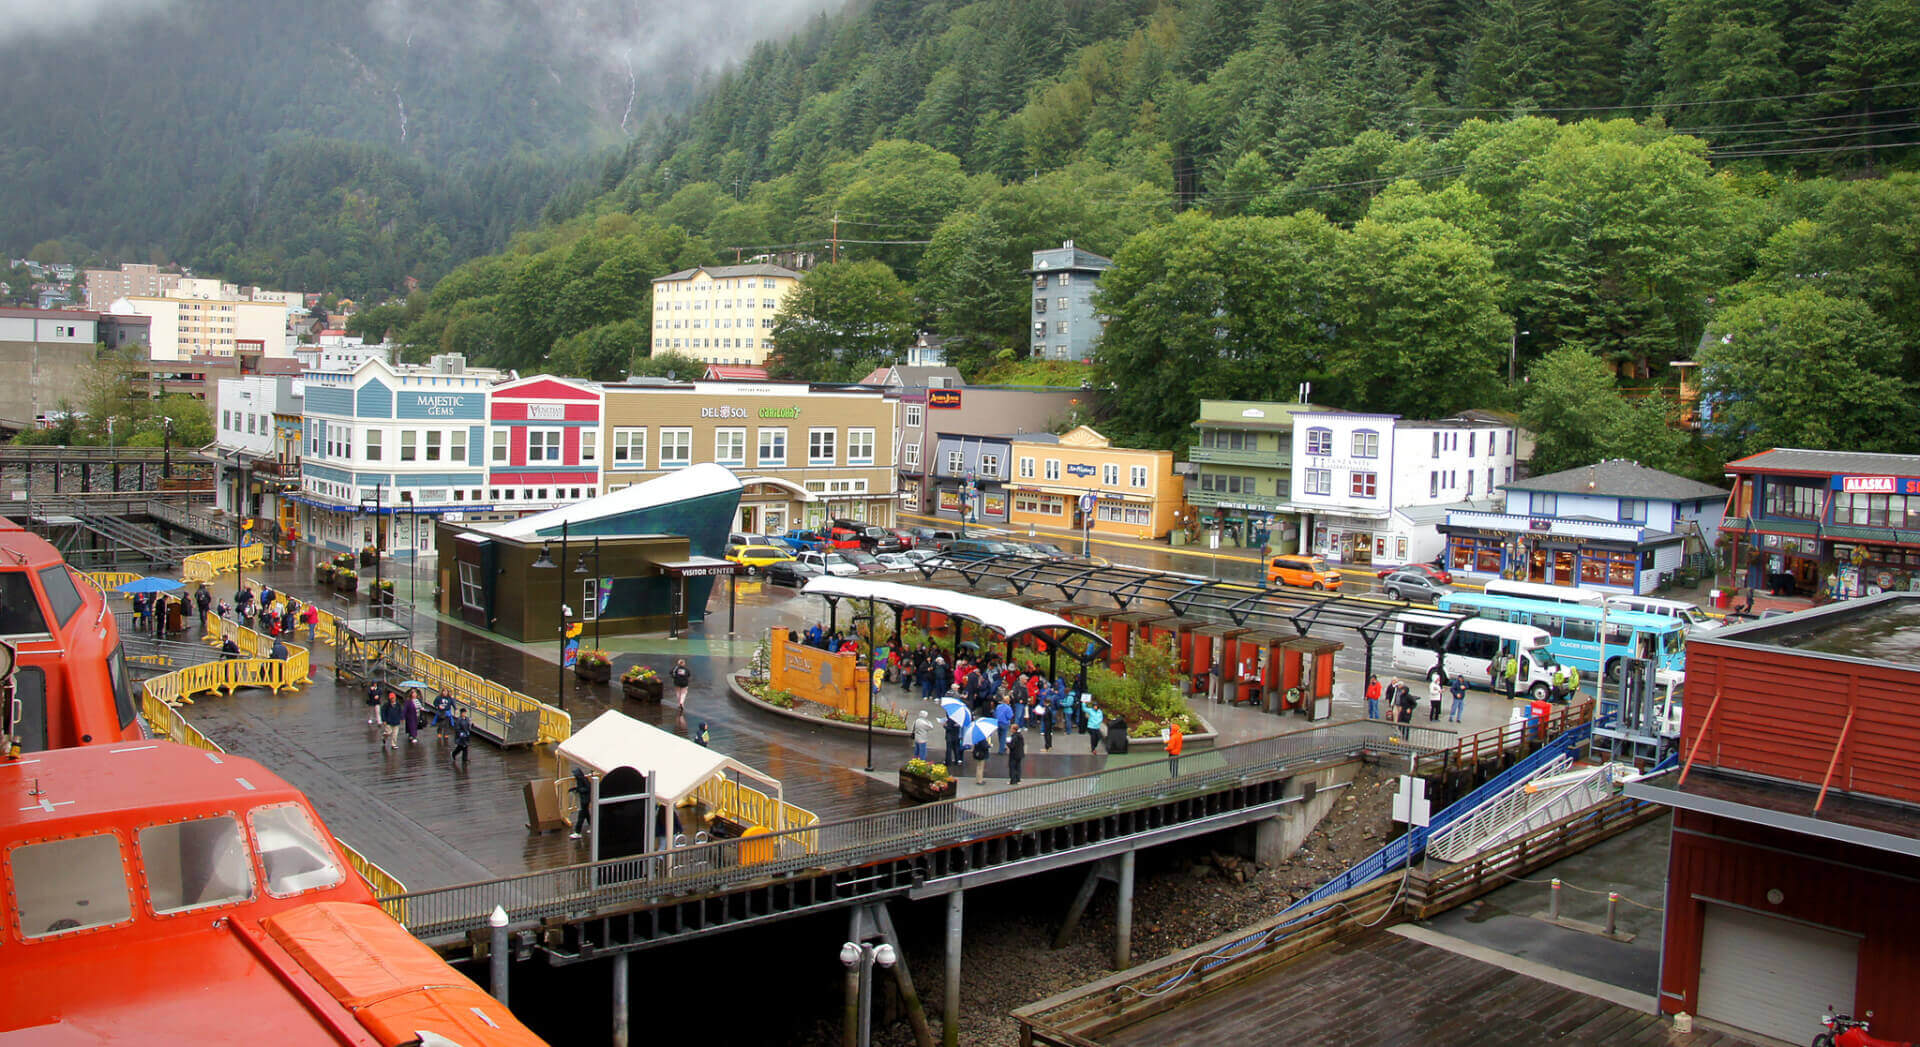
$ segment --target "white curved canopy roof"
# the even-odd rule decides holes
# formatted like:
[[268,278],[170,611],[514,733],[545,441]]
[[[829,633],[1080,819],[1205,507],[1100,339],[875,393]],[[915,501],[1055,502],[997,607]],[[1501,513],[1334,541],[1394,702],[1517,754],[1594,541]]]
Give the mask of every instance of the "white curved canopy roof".
[[1029,632],[1047,630],[1079,633],[1103,645],[1107,642],[1096,633],[1060,617],[1002,600],[895,582],[871,581],[853,577],[817,576],[809,580],[802,590],[804,594],[876,601],[893,606],[937,611],[986,625],[1010,639]]

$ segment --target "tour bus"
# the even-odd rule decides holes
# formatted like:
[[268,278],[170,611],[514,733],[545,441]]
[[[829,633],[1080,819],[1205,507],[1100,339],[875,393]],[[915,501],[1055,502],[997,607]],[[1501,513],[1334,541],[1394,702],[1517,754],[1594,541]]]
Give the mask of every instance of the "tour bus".
[[1450,631],[1446,628],[1457,620],[1446,616],[1414,614],[1402,616],[1393,638],[1393,661],[1397,668],[1422,680],[1431,678],[1441,663],[1435,641],[1444,630],[1447,634],[1444,669],[1448,677],[1461,676],[1474,686],[1485,684],[1490,691],[1504,692],[1504,682],[1489,678],[1493,657],[1502,651],[1520,658],[1514,685],[1515,693],[1545,700],[1550,694],[1550,676],[1554,663],[1548,651],[1550,639],[1544,630],[1481,618],[1467,618]]
[[1530,626],[1545,632],[1550,639],[1548,650],[1554,661],[1577,668],[1590,680],[1605,667],[1605,678],[1610,682],[1618,681],[1623,659],[1637,657],[1656,662],[1660,669],[1684,673],[1685,622],[1669,617],[1577,604],[1559,603],[1480,593],[1454,592],[1436,602],[1440,610],[1474,614],[1482,618]]
[[1577,604],[1597,607],[1602,605],[1605,599],[1602,593],[1572,587],[1506,579],[1491,579],[1484,585],[1484,592],[1490,595],[1500,595],[1548,602]]

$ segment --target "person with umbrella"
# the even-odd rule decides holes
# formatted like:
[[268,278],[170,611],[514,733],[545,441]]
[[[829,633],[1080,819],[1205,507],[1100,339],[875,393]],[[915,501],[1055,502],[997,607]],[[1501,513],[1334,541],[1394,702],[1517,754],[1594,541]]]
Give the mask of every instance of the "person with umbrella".
[[961,717],[966,717],[965,707],[961,706],[957,713],[951,713],[943,719],[945,739],[944,761],[952,771],[958,772],[962,765],[962,728],[967,721]]
[[1022,777],[1022,770],[1026,747],[1024,731],[1017,723],[1011,730],[1006,749],[1008,757],[1008,779],[1010,787],[1020,785]]
[[984,785],[986,765],[991,753],[990,743],[997,732],[997,721],[981,719],[972,721],[967,727],[964,737],[965,741],[971,745],[973,758],[976,762],[975,779],[977,785]]

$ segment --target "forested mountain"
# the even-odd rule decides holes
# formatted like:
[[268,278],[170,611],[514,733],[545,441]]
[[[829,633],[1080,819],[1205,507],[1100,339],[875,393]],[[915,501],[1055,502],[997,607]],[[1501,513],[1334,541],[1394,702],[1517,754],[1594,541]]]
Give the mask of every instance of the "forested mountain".
[[[1120,263],[1103,285],[1110,325],[1097,376],[1115,387],[1113,429],[1122,435],[1171,443],[1199,395],[1287,395],[1302,378],[1351,406],[1438,412],[1502,398],[1510,353],[1520,377],[1549,352],[1570,348],[1630,383],[1660,382],[1719,317],[1770,333],[1816,312],[1778,306],[1808,274],[1813,242],[1848,271],[1813,290],[1866,308],[1851,321],[1889,325],[1855,374],[1830,376],[1839,397],[1857,381],[1904,397],[1912,391],[1920,326],[1889,296],[1866,302],[1871,272],[1918,268],[1914,182],[1878,179],[1914,159],[1920,108],[1920,4],[1907,0],[933,0],[874,0],[755,50],[687,112],[636,138],[601,177],[602,195],[501,255],[475,262],[416,304],[411,340],[515,367],[552,363],[617,372],[621,355],[646,352],[648,289],[612,278],[793,246],[889,265],[969,371],[1023,351],[1030,293],[1021,274],[1031,250],[1069,238]],[[1625,402],[1594,417],[1601,450],[1632,450],[1649,429]],[[800,377],[847,378],[864,359],[781,357],[775,365]],[[1830,439],[1891,440],[1885,428],[1830,417]]]
[[0,33],[7,103],[0,108],[0,244],[15,254],[42,240],[60,239],[78,253],[114,260],[173,259],[241,281],[364,295],[397,287],[409,275],[432,281],[455,262],[504,245],[509,231],[527,226],[572,183],[592,180],[602,158],[662,112],[685,104],[703,77],[761,33],[773,35],[827,0],[784,0],[764,6],[761,21],[699,25],[662,16],[672,6],[655,0],[585,0],[563,8],[533,0],[463,3],[452,0],[307,0],[90,0],[10,10]]

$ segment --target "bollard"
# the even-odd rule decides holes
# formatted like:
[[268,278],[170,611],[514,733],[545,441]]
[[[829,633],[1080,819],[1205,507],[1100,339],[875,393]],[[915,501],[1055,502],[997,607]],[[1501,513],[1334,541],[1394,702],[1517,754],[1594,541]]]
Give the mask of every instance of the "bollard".
[[1550,894],[1549,918],[1557,922],[1560,917],[1560,903],[1562,883],[1560,879],[1556,877],[1551,881]]
[[1606,933],[1610,936],[1616,933],[1617,904],[1620,896],[1616,891],[1609,891],[1605,928]]
[[496,906],[490,915],[488,920],[491,931],[489,958],[492,995],[504,1005],[508,1005],[508,965],[510,960],[508,937],[508,915],[502,906]]

